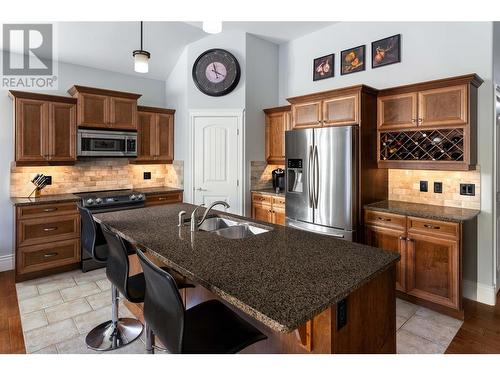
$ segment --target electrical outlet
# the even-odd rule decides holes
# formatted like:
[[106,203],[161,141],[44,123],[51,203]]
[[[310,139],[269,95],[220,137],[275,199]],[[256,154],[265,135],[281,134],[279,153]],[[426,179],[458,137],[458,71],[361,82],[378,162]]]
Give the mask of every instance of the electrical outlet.
[[460,184],[460,195],[473,196],[475,196],[475,184]]
[[420,181],[420,192],[428,192],[428,181]]
[[144,180],[150,180],[151,178],[151,172],[144,172]]
[[45,179],[46,185],[52,185],[52,176],[45,176]]
[[443,192],[442,187],[442,182],[434,182],[434,193],[441,193]]

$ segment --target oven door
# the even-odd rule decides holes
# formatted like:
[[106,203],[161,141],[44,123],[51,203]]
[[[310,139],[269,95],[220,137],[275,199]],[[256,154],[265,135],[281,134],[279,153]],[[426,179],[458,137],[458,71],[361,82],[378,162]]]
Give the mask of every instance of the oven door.
[[122,157],[133,157],[137,156],[137,134],[130,132],[106,131],[79,129],[78,132],[78,156]]

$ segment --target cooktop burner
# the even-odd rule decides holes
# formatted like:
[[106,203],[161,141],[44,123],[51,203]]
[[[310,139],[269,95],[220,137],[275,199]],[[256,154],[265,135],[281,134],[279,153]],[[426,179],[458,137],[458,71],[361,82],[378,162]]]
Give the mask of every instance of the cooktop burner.
[[120,190],[91,191],[87,192],[75,193],[75,195],[81,197],[83,206],[89,208],[98,208],[110,207],[127,206],[139,204],[143,204],[145,200],[144,194],[130,189],[124,189]]

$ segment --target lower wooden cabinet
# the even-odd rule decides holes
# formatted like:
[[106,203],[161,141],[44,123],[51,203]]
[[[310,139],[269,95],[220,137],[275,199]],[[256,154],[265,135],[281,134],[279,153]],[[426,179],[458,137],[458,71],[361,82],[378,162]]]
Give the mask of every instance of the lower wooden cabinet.
[[17,206],[15,212],[16,218],[15,222],[16,228],[16,249],[15,253],[16,261],[16,280],[21,281],[57,272],[64,269],[77,268],[80,262],[80,219],[75,202]]
[[434,306],[448,308],[444,312],[454,311],[462,314],[461,275],[461,227],[459,223],[446,222],[366,210],[365,215],[365,240],[368,245],[400,253],[401,259],[397,267],[396,289],[416,302],[423,301],[430,307]]
[[146,197],[146,206],[151,206],[167,204],[178,203],[183,201],[183,192],[169,192],[167,193],[148,195]]
[[270,223],[275,224],[285,225],[285,197],[278,197],[271,195],[263,193],[252,193],[252,218],[258,220]]

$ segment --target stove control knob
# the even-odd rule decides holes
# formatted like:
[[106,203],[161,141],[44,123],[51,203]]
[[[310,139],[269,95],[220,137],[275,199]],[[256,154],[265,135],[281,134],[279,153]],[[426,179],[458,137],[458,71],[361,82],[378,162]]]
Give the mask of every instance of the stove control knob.
[[144,195],[142,194],[138,194],[137,197],[138,200],[144,200]]
[[92,205],[94,202],[95,201],[91,198],[90,198],[86,200],[86,204],[88,205]]
[[101,198],[97,198],[95,202],[97,203],[95,204],[101,204],[102,203],[102,199]]
[[133,194],[133,195],[130,196],[130,199],[134,201],[135,200],[137,199],[137,196]]

